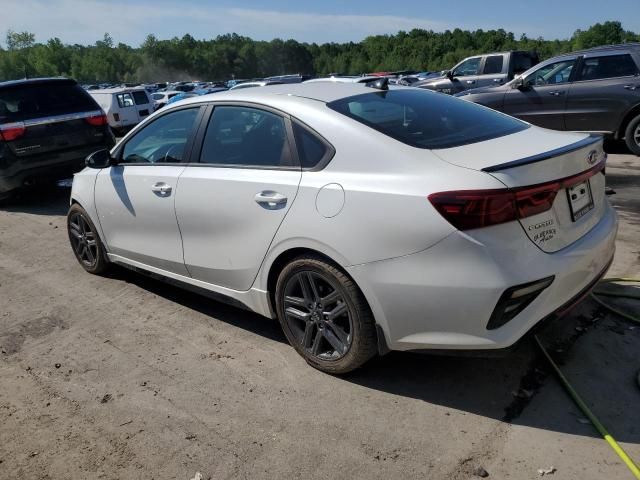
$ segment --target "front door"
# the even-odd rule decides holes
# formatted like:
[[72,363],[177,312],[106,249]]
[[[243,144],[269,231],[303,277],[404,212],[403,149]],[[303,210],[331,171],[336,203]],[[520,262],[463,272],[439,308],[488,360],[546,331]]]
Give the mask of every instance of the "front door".
[[482,57],[473,57],[463,61],[452,70],[452,75],[453,81],[458,83],[457,87],[454,92],[448,92],[451,93],[455,93],[455,91],[460,91],[476,87],[481,63]]
[[503,112],[515,116],[536,125],[547,128],[561,130],[565,129],[564,116],[572,72],[576,61],[575,57],[545,64],[525,78],[522,88],[509,89],[505,94]]
[[246,291],[251,287],[272,240],[295,199],[301,177],[301,172],[289,133],[289,119],[275,112],[247,106],[215,106],[208,124],[202,146],[199,165],[190,164],[181,175],[179,181],[179,193],[176,199],[176,211],[183,240],[185,265],[195,279],[236,290]]
[[178,178],[186,166],[182,163],[187,161],[199,111],[199,106],[172,111],[157,118],[126,140],[116,153],[118,164],[100,172],[96,178],[95,195],[98,216],[109,252],[141,263],[175,273],[187,275],[182,256],[182,245],[175,212],[175,202]]

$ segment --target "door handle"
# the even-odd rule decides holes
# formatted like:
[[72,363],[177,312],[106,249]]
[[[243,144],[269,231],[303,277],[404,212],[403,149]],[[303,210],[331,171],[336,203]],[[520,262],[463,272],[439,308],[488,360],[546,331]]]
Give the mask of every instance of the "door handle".
[[474,84],[475,82],[475,80],[467,80],[466,83],[469,84]]
[[550,95],[555,96],[559,96],[563,94],[565,92],[559,91],[552,91],[548,92],[549,94]]
[[503,79],[499,78],[494,78],[493,81],[495,83],[502,83],[503,81]]
[[256,194],[254,198],[255,202],[261,206],[267,209],[278,209],[283,208],[288,200],[286,196],[277,192],[273,191],[263,191]]
[[637,85],[624,85],[623,89],[624,88],[628,90],[636,90],[640,87]]
[[171,186],[163,182],[156,182],[151,188],[152,192],[165,196],[170,194],[172,190]]

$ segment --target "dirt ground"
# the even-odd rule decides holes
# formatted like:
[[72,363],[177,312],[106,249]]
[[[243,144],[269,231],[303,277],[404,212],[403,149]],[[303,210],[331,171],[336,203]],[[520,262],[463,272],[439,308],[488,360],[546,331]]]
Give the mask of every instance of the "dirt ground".
[[[631,479],[630,473],[565,394],[530,341],[505,357],[485,359],[392,353],[345,377],[333,377],[311,369],[286,343],[277,323],[118,268],[106,279],[84,273],[69,249],[65,228],[68,188],[28,195],[8,207],[0,207],[0,479],[192,479],[197,471],[206,479],[313,478],[413,478],[454,479],[475,478],[483,467],[491,478],[540,479],[538,469],[555,467],[554,479]],[[546,327],[542,336],[585,401],[632,457],[640,462],[640,389],[635,379],[640,369],[640,330],[587,300],[568,316]],[[612,154],[607,169],[608,184],[618,193],[610,198],[621,216],[616,259],[608,275],[640,277],[640,159],[626,154]],[[640,314],[638,303],[612,299],[617,305]],[[634,291],[631,285],[618,290]]]

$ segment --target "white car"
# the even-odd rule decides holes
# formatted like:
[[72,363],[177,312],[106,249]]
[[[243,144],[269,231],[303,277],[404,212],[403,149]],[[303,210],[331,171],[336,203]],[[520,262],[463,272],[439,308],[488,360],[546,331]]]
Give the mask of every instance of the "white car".
[[279,81],[273,81],[265,80],[263,81],[255,81],[239,83],[231,87],[230,90],[237,90],[256,87],[261,87],[273,85],[279,85],[283,83]]
[[383,77],[375,76],[330,76],[328,77],[323,77],[306,80],[304,83],[328,82],[339,83],[367,83],[376,81],[381,79]]
[[136,125],[154,111],[154,107],[146,90],[141,87],[134,87],[132,88],[123,87],[117,88],[90,90],[88,92],[106,113],[109,126],[117,133],[121,134]]
[[154,103],[154,111],[159,109],[167,105],[168,101],[172,98],[184,92],[176,91],[163,91],[159,92],[151,93],[151,97]]
[[267,317],[278,318],[289,341],[312,366],[328,372],[343,373],[388,350],[461,349],[497,349],[511,346],[542,319],[565,311],[588,292],[608,268],[612,260],[618,218],[605,196],[604,155],[601,137],[545,130],[489,109],[442,94],[414,88],[316,82],[222,92],[212,96],[191,98],[157,112],[127,135],[114,149],[95,153],[87,159],[88,168],[74,177],[68,221],[69,237],[77,259],[88,272],[101,273],[113,262],[203,290]]

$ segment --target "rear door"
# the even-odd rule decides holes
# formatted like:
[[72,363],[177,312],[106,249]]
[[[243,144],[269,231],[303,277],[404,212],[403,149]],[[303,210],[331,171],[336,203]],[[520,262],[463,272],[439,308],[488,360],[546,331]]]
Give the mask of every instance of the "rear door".
[[565,119],[567,130],[601,132],[615,132],[618,128],[623,117],[629,109],[640,102],[640,69],[629,52],[616,50],[607,52],[585,54],[578,66],[577,76],[570,89],[566,108]]
[[508,68],[509,54],[489,55],[485,56],[481,68],[480,73],[477,78],[476,87],[483,87],[501,85],[507,80],[508,74]]
[[147,117],[151,113],[154,111],[151,101],[146,91],[142,89],[140,90],[135,90],[131,92],[136,108],[138,115],[140,121]]
[[0,88],[0,130],[12,131],[11,139],[5,143],[21,166],[26,168],[66,161],[76,158],[82,163],[85,155],[108,144],[108,132],[104,125],[103,113],[93,99],[81,87],[71,80],[55,80],[13,85]]
[[565,130],[565,110],[570,84],[575,74],[576,57],[566,57],[562,59],[544,63],[533,72],[523,79],[524,83],[523,87],[510,89],[505,93],[503,111],[507,113],[539,126],[547,128],[561,130]]
[[115,94],[115,95],[118,108],[116,113],[119,115],[120,125],[124,127],[136,125],[140,120],[133,96],[128,92],[123,92]]
[[178,178],[190,156],[193,139],[201,114],[200,106],[172,110],[157,117],[122,143],[117,152],[118,164],[100,171],[96,178],[95,191],[95,201],[101,226],[104,233],[109,252],[143,264],[182,275],[188,275],[183,263],[181,238],[175,213],[175,201]]
[[179,193],[176,198],[176,210],[184,247],[184,260],[189,273],[196,279],[235,290],[249,290],[272,240],[296,196],[301,177],[301,170],[292,139],[290,120],[285,114],[262,107],[237,105],[216,105],[201,135],[203,139],[198,165],[190,164],[181,175],[179,181]]

